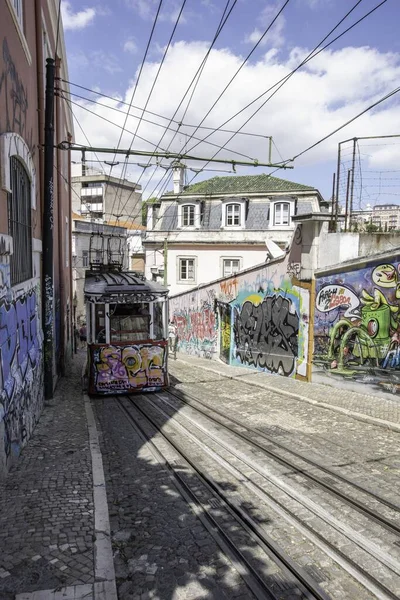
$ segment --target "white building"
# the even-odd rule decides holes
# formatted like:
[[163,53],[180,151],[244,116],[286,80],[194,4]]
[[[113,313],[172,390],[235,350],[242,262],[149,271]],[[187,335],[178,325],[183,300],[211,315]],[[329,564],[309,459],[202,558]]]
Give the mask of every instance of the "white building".
[[321,212],[327,206],[317,189],[266,175],[217,177],[183,188],[182,167],[174,171],[174,191],[164,194],[158,202],[148,206],[147,231],[144,240],[146,256],[146,277],[157,280],[164,277],[166,255],[167,274],[166,279],[172,295],[221,277],[233,274],[239,271],[264,262],[286,248],[295,228],[291,218],[295,215]]

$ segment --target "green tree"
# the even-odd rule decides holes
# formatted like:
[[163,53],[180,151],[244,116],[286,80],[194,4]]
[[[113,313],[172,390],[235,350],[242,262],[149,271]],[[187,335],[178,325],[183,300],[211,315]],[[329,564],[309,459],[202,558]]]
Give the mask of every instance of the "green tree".
[[142,225],[146,226],[147,225],[147,221],[148,205],[154,203],[158,201],[158,197],[153,197],[142,201]]

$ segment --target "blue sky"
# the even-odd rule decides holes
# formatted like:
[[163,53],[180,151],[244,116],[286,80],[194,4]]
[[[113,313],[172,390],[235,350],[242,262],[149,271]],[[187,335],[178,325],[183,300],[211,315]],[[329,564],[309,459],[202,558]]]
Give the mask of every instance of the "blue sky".
[[[379,9],[295,74],[245,127],[245,131],[274,136],[273,160],[280,160],[276,147],[284,159],[294,156],[396,87],[400,79],[400,42],[396,25],[400,16],[400,3],[396,0],[388,0]],[[63,19],[69,67],[70,81],[130,103],[159,0],[117,0],[100,2],[63,1]],[[290,0],[274,26],[203,124],[216,128],[295,67],[355,4],[357,0]],[[183,122],[197,126],[285,1],[238,0],[208,60]],[[168,118],[172,116],[207,50],[226,4],[226,0],[187,0],[171,46],[146,109]],[[326,199],[330,197],[338,142],[356,136],[400,134],[400,93],[296,161],[294,170],[279,171],[274,175],[317,187]],[[400,201],[400,138],[373,142],[359,142],[357,148],[356,195],[360,207],[370,203]],[[72,107],[92,145],[113,147],[117,145],[121,130],[90,113],[88,109],[122,127],[126,118],[120,111],[129,108],[120,102],[101,100],[101,106],[83,100],[75,99],[81,106]],[[147,59],[132,102],[133,106],[143,108],[183,0],[164,0]],[[157,145],[167,120],[146,114],[159,125],[141,121],[135,140],[132,134],[136,130],[141,112],[135,108],[125,124],[131,133],[123,136],[120,147],[151,150]],[[234,150],[265,162],[269,154],[265,139],[237,135],[219,156],[235,158]],[[167,177],[165,169],[146,169],[132,164],[127,167],[127,177],[141,182],[146,195],[161,192]],[[333,35],[339,33],[378,4],[380,0],[363,0]],[[193,128],[182,128],[169,148],[176,151],[194,144],[189,139]],[[216,149],[204,142],[191,152],[207,157],[212,156]],[[226,126],[236,131],[251,113],[249,109]],[[222,145],[230,135],[219,132],[208,139]],[[238,174],[269,172],[269,169],[237,168]],[[215,172],[202,171],[193,182],[214,176]],[[99,97],[73,87],[72,91],[98,101]],[[346,146],[342,172],[347,169],[350,155]],[[161,145],[166,149],[173,136],[168,131]],[[87,143],[76,126],[76,142]],[[176,116],[179,121],[186,106],[187,99]],[[113,168],[113,174],[120,175],[121,164]],[[207,131],[199,130],[195,135],[203,137]],[[213,164],[212,169],[230,169]],[[188,171],[189,182],[196,173]],[[146,160],[130,159],[143,165]],[[189,168],[203,163],[188,163]]]

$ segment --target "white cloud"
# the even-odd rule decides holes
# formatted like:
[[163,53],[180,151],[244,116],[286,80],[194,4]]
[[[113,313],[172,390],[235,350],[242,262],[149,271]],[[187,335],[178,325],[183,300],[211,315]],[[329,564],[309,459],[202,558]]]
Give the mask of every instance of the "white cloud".
[[[257,19],[260,26],[255,28],[251,33],[245,36],[245,42],[247,43],[256,44],[259,40],[264,32],[279,12],[280,6],[276,3],[271,3],[264,8]],[[267,45],[274,48],[278,48],[282,46],[285,40],[284,33],[286,22],[283,11],[276,20],[269,31],[262,40],[260,46],[265,46]]]
[[[323,53],[296,73],[291,78],[245,127],[245,131],[272,136],[284,159],[291,158],[347,121],[393,88],[400,77],[400,54],[380,52],[374,48],[362,47],[349,47]],[[309,50],[297,47],[287,59],[271,49],[256,63],[246,65],[213,110],[203,125],[218,127],[274,83],[289,73]],[[171,46],[148,106],[148,110],[168,117],[172,116],[208,48],[208,44],[201,42],[180,42]],[[400,94],[368,113],[296,161],[296,167],[321,165],[330,160],[334,172],[338,141],[358,136],[389,134],[400,130]],[[188,124],[198,124],[242,62],[242,57],[226,49],[212,50],[184,120]],[[73,107],[92,145],[116,147],[121,130],[89,114],[83,108]],[[266,139],[237,135],[218,157],[231,159],[240,158],[231,151],[236,150],[262,162],[267,162],[268,146]],[[151,63],[146,63],[132,105],[143,108],[159,65],[158,57]],[[122,127],[126,116],[111,109],[128,110],[121,102],[102,99],[100,107],[89,103],[84,106]],[[142,121],[138,133],[144,139],[157,144],[168,122],[153,115],[145,114],[148,120],[157,122],[161,127]],[[383,154],[380,148],[371,148],[370,164],[385,164],[386,169],[398,167],[397,146],[386,146]],[[133,107],[126,126],[120,147],[126,149],[130,146],[141,112]],[[227,124],[226,129],[237,130],[260,104],[261,100]],[[194,130],[182,126],[170,149],[179,151]],[[203,142],[193,150],[192,154],[211,157],[217,149]],[[208,140],[221,145],[229,139],[229,133],[217,132]],[[136,137],[132,148],[149,150],[155,147]],[[130,104],[135,82],[131,81],[122,99]],[[129,176],[136,180],[142,172],[140,168],[130,167]],[[163,149],[167,148],[173,134],[168,131],[160,145]],[[151,193],[164,171],[160,170],[146,192]],[[296,171],[276,173],[278,175],[296,180]],[[147,169],[140,183],[145,186],[153,169]],[[77,127],[75,134],[77,143],[86,143]],[[179,121],[186,106],[187,98],[175,118]],[[197,131],[196,136],[203,137],[208,133],[205,129]],[[188,150],[196,142],[190,139]],[[188,163],[198,168],[202,163]],[[99,64],[103,57],[97,56]]]
[[96,9],[92,8],[87,8],[81,11],[74,13],[72,9],[71,4],[68,0],[62,0],[61,5],[61,9],[63,25],[64,29],[67,30],[82,29],[88,26],[93,20],[96,15]]
[[133,38],[129,38],[129,39],[125,41],[123,48],[124,51],[129,53],[131,54],[135,54],[137,51],[138,50],[137,45],[134,39]]
[[[127,5],[144,20],[153,20],[156,14],[159,3],[159,0],[126,0]],[[163,5],[159,14],[159,21],[167,21],[175,23],[180,10],[180,4],[174,0],[168,0]],[[186,12],[186,17],[183,11],[179,21],[180,24],[185,24],[187,21],[187,10]]]

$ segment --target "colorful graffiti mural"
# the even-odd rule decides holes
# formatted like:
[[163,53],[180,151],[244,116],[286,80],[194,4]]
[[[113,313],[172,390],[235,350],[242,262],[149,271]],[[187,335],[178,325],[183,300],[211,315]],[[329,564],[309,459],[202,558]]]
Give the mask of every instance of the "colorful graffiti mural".
[[396,261],[392,263],[373,263],[363,268],[340,274],[331,275],[318,279],[316,296],[314,369],[359,382],[371,384],[381,389],[395,393],[400,393],[400,263]]
[[308,349],[310,285],[292,281],[288,273],[288,261],[287,256],[256,268],[170,298],[170,311],[178,326],[178,351],[199,356],[222,360],[236,366],[244,366],[286,376],[308,376]]
[[242,363],[252,366],[263,368],[273,373],[277,373],[287,376],[293,373],[295,369],[298,349],[299,315],[290,298],[275,295],[266,297],[258,303],[247,299],[239,309],[235,309],[234,331],[235,345],[235,355]]
[[232,331],[231,324],[231,306],[223,303],[221,303],[219,309],[220,307],[220,359],[229,364],[230,360],[231,336]]
[[189,354],[207,358],[211,358],[216,351],[217,330],[216,327],[217,322],[214,307],[211,306],[208,300],[205,300],[200,308],[184,308],[183,310],[174,312],[173,316],[177,326],[178,336],[178,349]]
[[0,302],[0,375],[1,379],[0,412],[0,429],[3,439],[3,447],[0,451],[2,457],[3,467],[7,468],[18,455],[31,433],[39,417],[43,406],[42,377],[42,340],[38,312],[38,290],[33,290],[12,301],[3,298]]
[[93,366],[89,382],[90,392],[95,394],[108,393],[112,390],[116,393],[126,393],[136,391],[148,391],[160,388],[167,384],[166,358],[167,354],[167,342],[160,342],[156,345],[152,344],[124,345],[111,345],[92,347],[91,363]]

